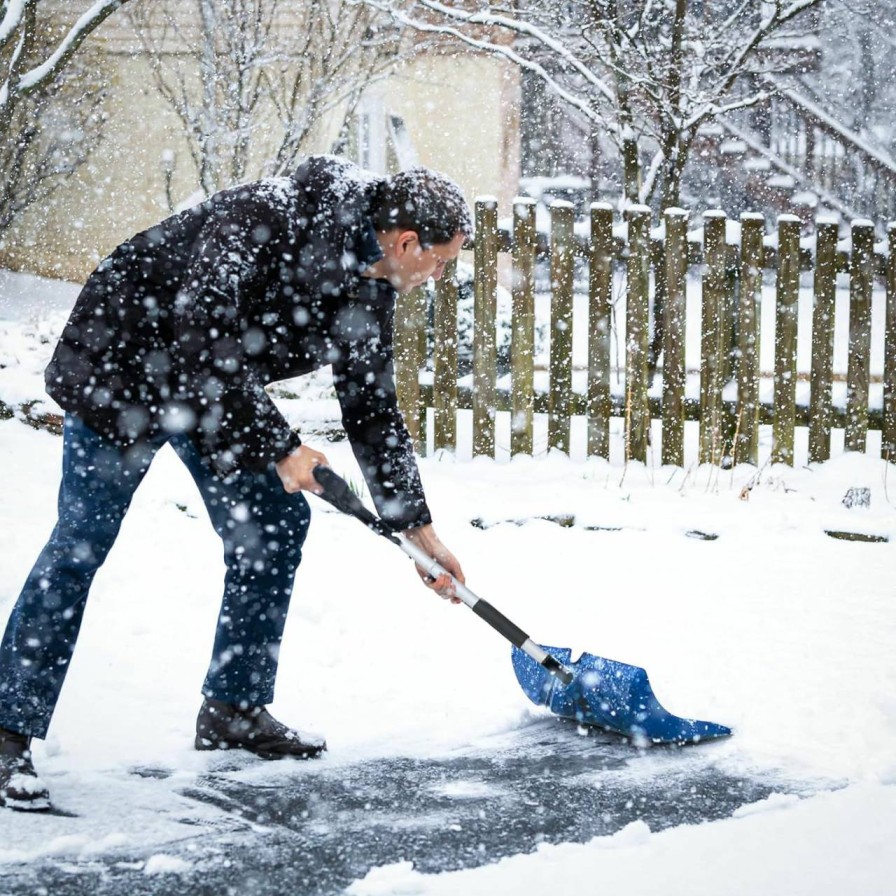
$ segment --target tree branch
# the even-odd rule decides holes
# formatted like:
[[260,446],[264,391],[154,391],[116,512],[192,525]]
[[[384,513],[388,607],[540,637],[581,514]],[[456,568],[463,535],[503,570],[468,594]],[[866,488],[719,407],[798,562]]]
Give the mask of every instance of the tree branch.
[[18,92],[29,93],[53,79],[67,63],[87,37],[114,12],[129,0],[97,0],[92,7],[79,18],[49,57],[21,78],[17,86]]
[[18,33],[28,5],[33,5],[37,0],[9,0],[3,4],[4,12],[3,17],[0,21],[0,52],[15,38]]
[[[578,73],[608,101],[614,101],[614,91],[594,73],[593,68],[582,61],[565,45],[528,21],[485,12],[470,13],[441,3],[436,0],[417,0],[420,6],[443,16],[447,19],[474,27],[494,27],[533,39],[544,46]],[[506,48],[487,41],[481,41],[456,29],[434,25],[411,17],[396,8],[395,3],[387,0],[362,0],[367,4],[387,12],[406,25],[420,31],[451,34],[473,47],[504,55],[516,62],[520,57],[508,49],[507,53],[501,52]]]

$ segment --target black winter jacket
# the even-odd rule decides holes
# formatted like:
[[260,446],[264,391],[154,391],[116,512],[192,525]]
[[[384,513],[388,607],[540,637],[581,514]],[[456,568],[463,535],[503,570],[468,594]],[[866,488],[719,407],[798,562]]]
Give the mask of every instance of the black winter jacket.
[[46,373],[47,392],[65,409],[123,448],[168,433],[185,432],[222,475],[240,467],[259,471],[286,456],[301,443],[265,390],[265,385],[331,364],[344,427],[382,517],[397,530],[431,522],[409,436],[397,405],[392,362],[392,323],[396,293],[389,283],[360,276],[361,270],[381,256],[365,207],[372,183],[353,165],[331,156],[310,157],[291,178],[274,178],[228,190],[127,240],[102,262],[84,285]]

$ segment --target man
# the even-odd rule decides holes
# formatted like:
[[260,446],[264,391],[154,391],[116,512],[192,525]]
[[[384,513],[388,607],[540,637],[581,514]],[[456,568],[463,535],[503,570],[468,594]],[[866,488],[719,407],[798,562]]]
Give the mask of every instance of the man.
[[[59,519],[12,612],[0,648],[0,802],[19,808],[48,808],[48,793],[32,766],[31,737],[44,738],[73,652],[90,584],[114,542],[131,499],[158,449],[168,441],[190,471],[224,547],[226,570],[224,594],[196,732],[196,749],[245,749],[265,758],[318,756],[327,746],[279,723],[264,708],[272,701],[278,652],[292,586],[311,514],[301,491],[320,491],[311,471],[327,459],[292,431],[265,391],[265,384],[331,365],[347,434],[381,517],[396,531],[402,531],[462,582],[462,568],[434,533],[410,440],[397,405],[392,365],[392,317],[396,296],[440,275],[472,230],[471,214],[454,182],[422,167],[387,178],[371,178],[344,160],[323,156],[309,158],[291,178],[275,178],[228,190],[126,241],[98,266],[82,290],[46,373],[47,390],[65,411]],[[444,597],[453,597],[449,576],[431,581],[418,569],[426,584]]]

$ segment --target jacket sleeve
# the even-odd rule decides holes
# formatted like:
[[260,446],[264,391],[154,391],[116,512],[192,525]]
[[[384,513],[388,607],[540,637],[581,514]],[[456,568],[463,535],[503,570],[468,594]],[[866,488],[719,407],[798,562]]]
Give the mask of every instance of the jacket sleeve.
[[253,303],[264,300],[268,268],[270,226],[244,207],[239,215],[211,216],[198,238],[177,298],[175,317],[181,394],[195,415],[193,434],[196,443],[220,473],[226,474],[240,467],[259,471],[293,451],[301,442],[265,390],[265,385],[248,361],[266,335],[247,327],[247,312]]
[[395,531],[418,527],[432,522],[421,482],[411,439],[398,406],[394,376],[392,342],[392,295],[387,303],[379,302],[347,308],[336,324],[341,336],[339,358],[333,363],[334,384],[342,411],[344,427],[381,518]]

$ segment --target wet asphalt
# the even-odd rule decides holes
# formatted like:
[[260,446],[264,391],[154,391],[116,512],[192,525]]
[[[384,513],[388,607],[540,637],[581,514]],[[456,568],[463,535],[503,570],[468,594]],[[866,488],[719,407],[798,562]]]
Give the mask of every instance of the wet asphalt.
[[[574,723],[550,718],[443,756],[425,758],[393,757],[340,766],[300,762],[270,785],[242,780],[238,768],[224,765],[178,788],[183,797],[217,808],[219,821],[164,847],[166,854],[188,858],[190,871],[180,875],[145,875],[142,870],[146,855],[117,853],[82,863],[50,859],[3,867],[0,894],[98,894],[102,896],[173,893],[183,896],[220,894],[321,896],[339,893],[374,867],[408,860],[422,873],[477,867],[515,854],[532,852],[541,843],[583,843],[596,836],[613,834],[635,820],[644,821],[652,831],[730,817],[739,806],[765,798],[783,786],[770,775],[746,778],[724,773],[715,763],[717,744],[637,750],[620,737],[593,731],[584,736]],[[149,778],[167,778],[166,769],[134,769],[134,774]]]

